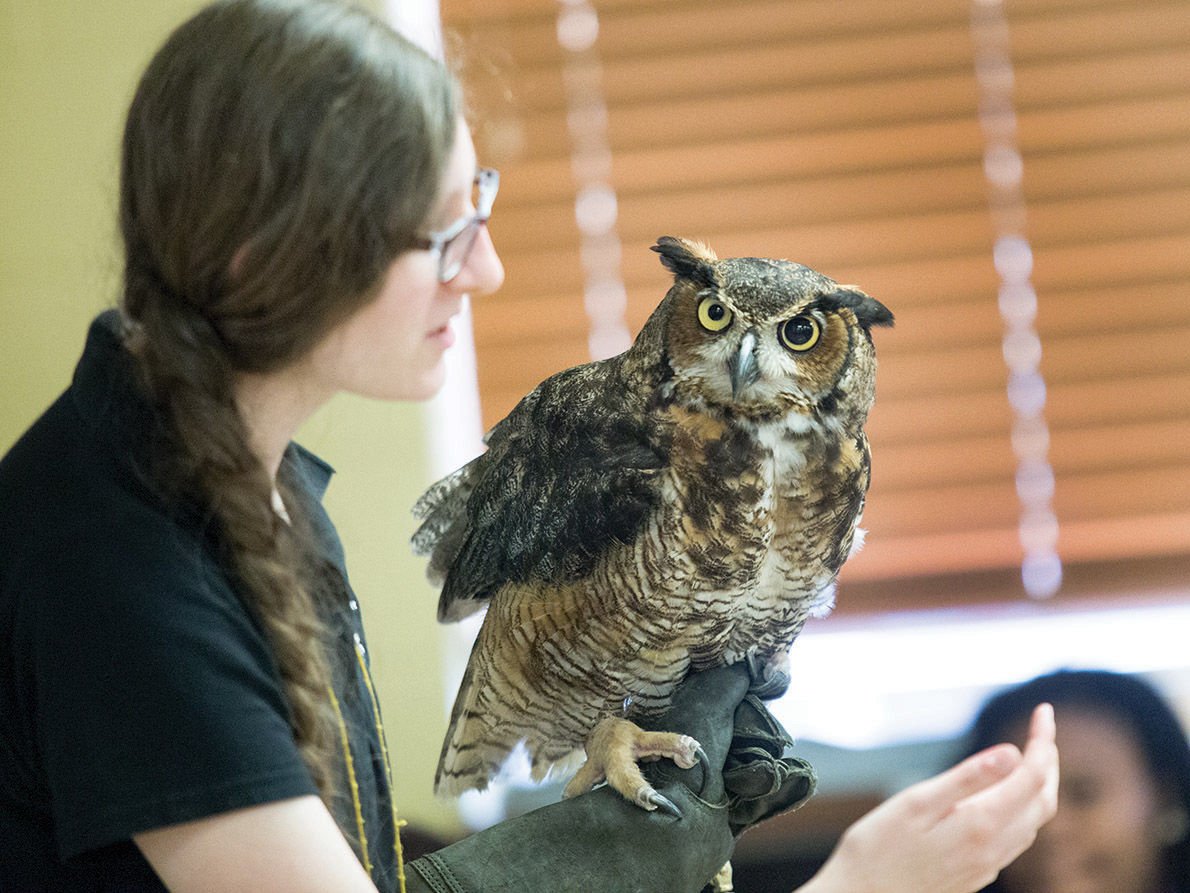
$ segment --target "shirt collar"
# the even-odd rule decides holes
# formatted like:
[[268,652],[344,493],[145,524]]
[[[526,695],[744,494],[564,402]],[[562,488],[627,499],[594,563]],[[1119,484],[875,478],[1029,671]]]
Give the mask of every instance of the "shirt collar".
[[[154,427],[159,421],[137,384],[134,360],[123,346],[124,321],[119,309],[110,309],[98,315],[91,324],[82,356],[76,368],[71,389],[76,410],[88,427],[122,451],[141,453],[146,449]],[[335,472],[331,465],[299,444],[290,442],[284,459],[312,497],[320,503]]]

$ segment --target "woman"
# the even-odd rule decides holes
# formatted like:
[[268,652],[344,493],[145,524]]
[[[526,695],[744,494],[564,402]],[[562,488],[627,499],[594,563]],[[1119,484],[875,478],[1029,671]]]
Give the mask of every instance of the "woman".
[[[499,179],[478,167],[453,82],[443,68],[366,13],[326,0],[223,0],[181,26],[149,64],[131,105],[123,143],[120,212],[126,266],[120,308],[96,319],[71,386],[0,463],[0,793],[0,890],[369,890],[698,889],[728,857],[733,833],[720,775],[747,680],[740,667],[697,674],[680,691],[665,726],[700,738],[710,767],[672,773],[663,790],[683,813],[681,819],[643,812],[599,790],[495,827],[402,869],[382,723],[368,671],[364,634],[335,532],[318,503],[330,469],[289,440],[305,418],[339,390],[385,399],[425,399],[443,383],[442,359],[462,297],[495,291],[504,273],[484,225]],[[972,891],[1024,848],[1051,810],[1057,763],[1049,715],[1041,710],[1024,752],[1002,745],[893,800],[856,825],[808,891]]]
[[995,696],[981,709],[971,732],[971,749],[978,750],[991,741],[1022,741],[1031,705],[1043,700],[1052,703],[1060,721],[1056,738],[1064,758],[1056,818],[1040,832],[1036,845],[1011,864],[989,890],[998,893],[1187,893],[1190,889],[1190,743],[1172,710],[1153,687],[1139,678],[1098,670],[1064,670],[1042,676]]

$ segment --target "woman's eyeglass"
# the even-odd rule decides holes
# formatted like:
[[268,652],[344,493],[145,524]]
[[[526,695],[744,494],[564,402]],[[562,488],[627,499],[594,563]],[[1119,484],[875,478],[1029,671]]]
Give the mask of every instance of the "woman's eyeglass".
[[442,230],[428,233],[425,237],[414,240],[414,247],[436,252],[439,260],[438,278],[441,283],[448,283],[460,273],[474,245],[480,229],[490,218],[493,204],[499,188],[499,171],[489,168],[481,168],[477,172],[474,182],[474,201],[475,213],[460,218]]

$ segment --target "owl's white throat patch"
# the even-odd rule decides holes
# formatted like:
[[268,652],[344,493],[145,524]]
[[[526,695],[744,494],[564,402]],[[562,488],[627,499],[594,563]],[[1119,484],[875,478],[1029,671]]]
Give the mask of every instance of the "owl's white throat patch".
[[808,445],[818,436],[825,436],[828,430],[820,421],[810,416],[793,413],[781,418],[750,423],[756,441],[771,458],[773,465],[774,479],[800,473],[806,466]]

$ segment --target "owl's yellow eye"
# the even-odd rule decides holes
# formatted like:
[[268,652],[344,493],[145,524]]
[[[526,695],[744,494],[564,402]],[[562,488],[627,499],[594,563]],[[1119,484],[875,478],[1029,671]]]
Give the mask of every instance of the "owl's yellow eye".
[[710,332],[722,332],[731,325],[733,318],[732,312],[723,303],[712,297],[706,297],[700,303],[698,309],[698,318],[701,325]]
[[781,323],[778,332],[781,343],[788,349],[795,352],[804,352],[813,348],[819,341],[821,331],[818,321],[809,316],[799,315]]

